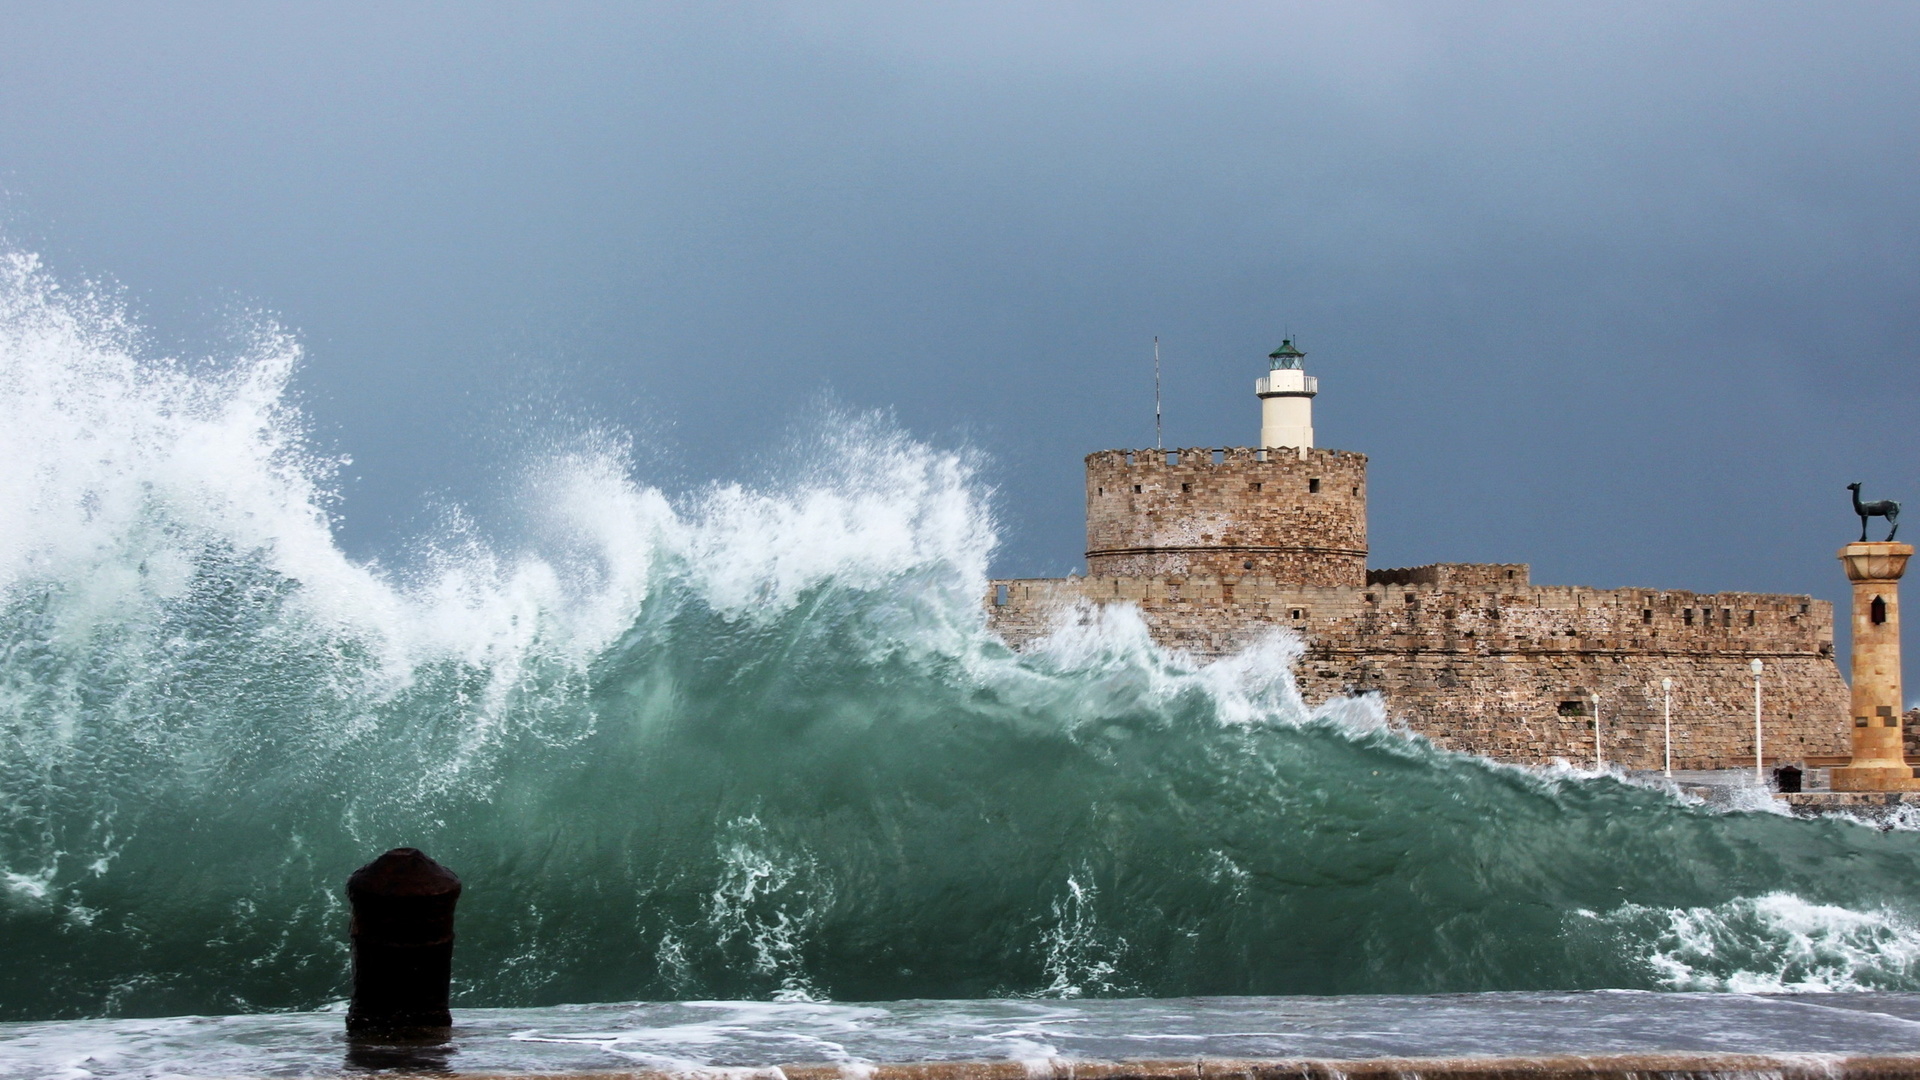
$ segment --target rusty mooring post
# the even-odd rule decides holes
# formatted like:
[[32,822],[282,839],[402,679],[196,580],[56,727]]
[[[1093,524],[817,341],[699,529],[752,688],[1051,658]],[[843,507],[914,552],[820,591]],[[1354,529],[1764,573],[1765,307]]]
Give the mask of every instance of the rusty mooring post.
[[347,894],[352,907],[351,938],[353,991],[345,1026],[349,1034],[411,1038],[445,1037],[451,1029],[449,998],[454,911],[462,887],[459,877],[415,848],[394,848],[356,871],[347,880]]

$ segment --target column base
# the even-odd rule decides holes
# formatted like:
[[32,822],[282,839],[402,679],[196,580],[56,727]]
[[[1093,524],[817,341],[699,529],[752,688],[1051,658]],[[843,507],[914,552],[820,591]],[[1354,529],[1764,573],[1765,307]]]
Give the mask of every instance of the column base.
[[1920,791],[1920,778],[1916,778],[1914,768],[1904,765],[1858,765],[1832,768],[1830,775],[1830,789],[1834,791]]

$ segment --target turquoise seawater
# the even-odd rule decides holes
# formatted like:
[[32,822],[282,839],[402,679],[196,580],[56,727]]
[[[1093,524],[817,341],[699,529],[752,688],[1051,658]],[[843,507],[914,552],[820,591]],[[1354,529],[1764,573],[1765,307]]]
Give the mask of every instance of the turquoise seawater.
[[986,631],[980,600],[994,543],[991,497],[970,460],[859,417],[810,442],[781,480],[669,495],[647,483],[648,463],[616,437],[575,432],[502,484],[513,522],[452,521],[402,567],[356,562],[337,546],[329,522],[335,464],[314,453],[286,393],[299,344],[268,326],[233,356],[192,363],[147,354],[140,329],[109,298],[62,288],[17,250],[0,257],[0,931],[0,1019],[312,1010],[345,994],[344,877],[386,847],[418,845],[463,875],[455,1004],[469,1007],[702,998],[840,999],[1325,994],[1592,988],[1920,990],[1920,836],[1758,812],[1720,813],[1614,777],[1522,770],[1440,751],[1398,729],[1373,700],[1303,704],[1287,675],[1298,644],[1282,634],[1212,665],[1154,648],[1130,611],[1067,612],[1056,634],[1017,655]]

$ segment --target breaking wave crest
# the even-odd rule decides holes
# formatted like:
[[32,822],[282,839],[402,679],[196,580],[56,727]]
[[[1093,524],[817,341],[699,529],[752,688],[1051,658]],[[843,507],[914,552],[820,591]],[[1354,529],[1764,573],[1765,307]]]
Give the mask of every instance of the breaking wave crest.
[[146,355],[138,327],[106,299],[64,291],[25,254],[0,265],[0,569],[0,1016],[14,1018],[311,1008],[341,996],[346,976],[341,884],[350,869],[389,845],[421,845],[465,878],[455,993],[463,1005],[696,997],[881,998],[1016,995],[1401,992],[1584,987],[1920,987],[1912,894],[1920,836],[1757,814],[1717,814],[1611,779],[1537,773],[1441,752],[1393,727],[1373,700],[1303,703],[1288,673],[1300,645],[1282,634],[1211,665],[1156,648],[1132,610],[1083,609],[1022,655],[987,634],[980,603],[994,537],[988,495],[969,459],[855,418],[780,484],[723,485],[677,498],[633,479],[647,469],[618,438],[587,436],[525,468],[511,546],[474,522],[450,526],[404,568],[353,561],[333,542],[333,461],[313,450],[285,394],[298,342],[267,326],[235,357],[193,364]]

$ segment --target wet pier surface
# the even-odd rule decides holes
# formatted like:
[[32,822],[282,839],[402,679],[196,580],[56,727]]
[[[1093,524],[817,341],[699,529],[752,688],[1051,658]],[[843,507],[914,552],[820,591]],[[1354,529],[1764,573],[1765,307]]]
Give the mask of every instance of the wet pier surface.
[[339,1012],[0,1024],[0,1076],[12,1078],[304,1077],[391,1070],[467,1074],[683,1074],[721,1069],[783,1074],[790,1080],[833,1076],[879,1080],[1017,1080],[1021,1078],[1362,1076],[1606,1076],[1627,1075],[1920,1076],[1920,994],[1666,994],[1606,991],[1571,993],[1061,1001],[1004,1000],[849,1003],[694,1002],[587,1005],[528,1009],[456,1010],[453,1039],[443,1046],[352,1045]]

